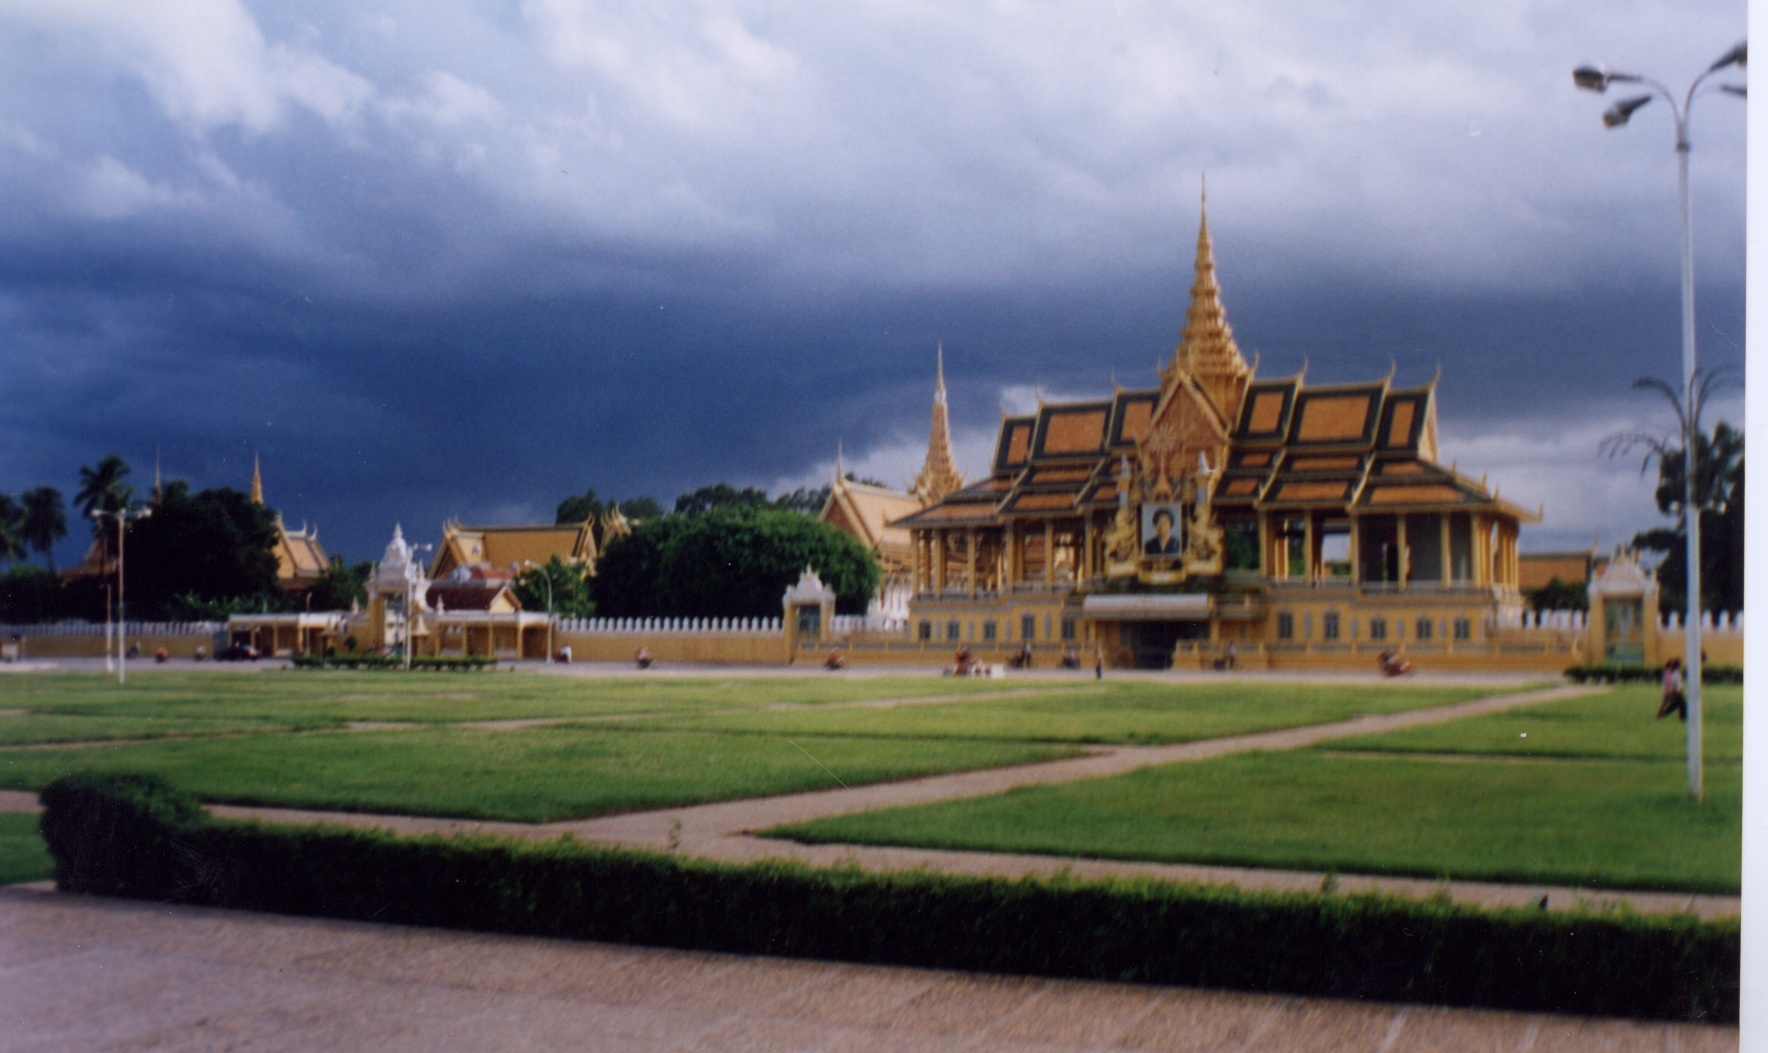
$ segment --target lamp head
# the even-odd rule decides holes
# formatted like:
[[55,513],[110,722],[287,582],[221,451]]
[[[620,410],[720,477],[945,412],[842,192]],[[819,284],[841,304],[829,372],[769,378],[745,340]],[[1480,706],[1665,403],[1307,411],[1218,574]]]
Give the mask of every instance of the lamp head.
[[1573,71],[1574,84],[1579,88],[1600,93],[1605,91],[1609,81],[1606,70],[1591,66],[1580,66]]
[[1747,42],[1741,42],[1710,66],[1708,72],[1713,72],[1734,64],[1740,67],[1747,67]]
[[1633,113],[1651,101],[1652,96],[1644,95],[1631,98],[1618,103],[1604,113],[1602,119],[1606,127],[1615,128],[1626,124]]

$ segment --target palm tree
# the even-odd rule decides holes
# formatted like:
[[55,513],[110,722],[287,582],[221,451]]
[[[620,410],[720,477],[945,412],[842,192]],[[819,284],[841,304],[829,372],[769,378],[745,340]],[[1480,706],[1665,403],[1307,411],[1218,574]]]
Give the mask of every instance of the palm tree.
[[24,515],[23,510],[10,494],[0,493],[0,562],[17,562],[26,557],[27,551],[21,537]]
[[23,509],[22,540],[32,548],[43,555],[52,575],[56,573],[53,550],[56,541],[67,536],[69,532],[63,498],[59,490],[49,486],[39,486],[22,494]]
[[[84,515],[91,518],[94,511],[117,512],[127,507],[134,493],[133,487],[122,480],[131,471],[127,464],[118,454],[108,454],[94,466],[80,468],[81,488],[74,497]],[[93,532],[101,547],[101,568],[107,564],[111,542],[104,518],[92,518]]]
[[1659,392],[1677,413],[1678,431],[1668,436],[1629,431],[1608,436],[1601,446],[1611,457],[1643,449],[1642,474],[1656,464],[1659,479],[1654,495],[1659,511],[1674,521],[1674,527],[1642,531],[1633,538],[1634,547],[1665,554],[1656,572],[1665,608],[1685,604],[1687,516],[1685,479],[1684,437],[1692,432],[1694,440],[1694,503],[1701,514],[1701,573],[1707,585],[1703,590],[1702,607],[1709,610],[1739,610],[1742,606],[1742,547],[1745,446],[1743,434],[1720,420],[1709,434],[1702,429],[1701,416],[1713,391],[1723,382],[1737,383],[1735,371],[1724,369],[1698,376],[1691,427],[1679,391],[1664,381],[1648,378],[1637,381],[1634,388]]

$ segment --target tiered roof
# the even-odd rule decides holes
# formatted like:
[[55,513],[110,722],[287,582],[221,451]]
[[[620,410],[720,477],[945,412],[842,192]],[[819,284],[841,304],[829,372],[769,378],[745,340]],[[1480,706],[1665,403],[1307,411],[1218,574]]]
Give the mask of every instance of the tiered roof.
[[499,569],[529,563],[544,564],[557,555],[564,563],[583,566],[587,574],[593,574],[597,550],[591,520],[576,524],[548,525],[466,526],[452,520],[445,524],[443,540],[437,551],[430,573],[432,579],[445,577],[458,567],[484,565]]
[[1259,382],[1240,352],[1224,314],[1206,216],[1200,225],[1194,281],[1183,334],[1158,390],[1119,390],[1108,400],[1040,405],[1036,413],[1002,418],[990,478],[952,492],[942,501],[896,522],[900,528],[983,525],[1005,518],[1073,514],[1118,504],[1120,475],[1145,441],[1151,449],[1228,448],[1213,502],[1223,510],[1341,508],[1354,512],[1427,511],[1484,507],[1532,521],[1538,516],[1500,500],[1483,485],[1439,465],[1434,381],[1419,388],[1393,389],[1390,377],[1367,383],[1306,387],[1302,375]]

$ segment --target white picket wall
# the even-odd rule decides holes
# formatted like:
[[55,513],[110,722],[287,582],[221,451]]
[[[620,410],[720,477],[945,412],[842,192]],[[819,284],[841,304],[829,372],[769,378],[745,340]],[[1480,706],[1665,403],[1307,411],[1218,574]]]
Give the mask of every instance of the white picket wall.
[[[31,637],[75,637],[104,636],[107,630],[106,622],[60,622],[54,623],[23,625],[0,624],[0,639],[8,639],[14,636]],[[132,621],[124,624],[122,636],[212,636],[226,630],[226,622],[146,622]],[[112,623],[109,630],[116,633],[116,623]]]
[[692,634],[732,635],[737,634],[779,634],[783,632],[783,620],[777,618],[559,618],[554,628],[559,632],[601,635],[634,634],[652,635],[659,634],[683,635]]
[[902,618],[869,615],[835,615],[831,617],[831,632],[838,634],[846,634],[860,632],[883,633],[908,633],[909,622]]
[[[1734,612],[1721,612],[1716,615],[1712,612],[1702,611],[1701,626],[1703,632],[1742,632],[1744,625],[1742,611]],[[1682,611],[1661,611],[1662,627],[1667,631],[1683,631],[1685,618]]]

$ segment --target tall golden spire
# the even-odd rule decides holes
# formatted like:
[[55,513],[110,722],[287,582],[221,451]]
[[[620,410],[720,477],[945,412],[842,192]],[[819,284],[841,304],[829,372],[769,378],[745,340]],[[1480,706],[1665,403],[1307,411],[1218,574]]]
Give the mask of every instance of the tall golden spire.
[[923,468],[914,481],[912,492],[926,507],[936,504],[950,493],[962,487],[964,480],[956,469],[950,443],[947,397],[943,373],[943,348],[941,343],[937,353],[936,379],[928,453]]
[[1187,374],[1194,378],[1229,422],[1235,419],[1251,372],[1236,343],[1221,300],[1212,243],[1208,229],[1205,193],[1200,210],[1200,224],[1194,268],[1195,274],[1185,325],[1172,362],[1162,375],[1163,385],[1170,383],[1176,374]]
[[261,505],[264,503],[262,482],[258,454],[254,452],[254,466],[249,498],[252,503]]

